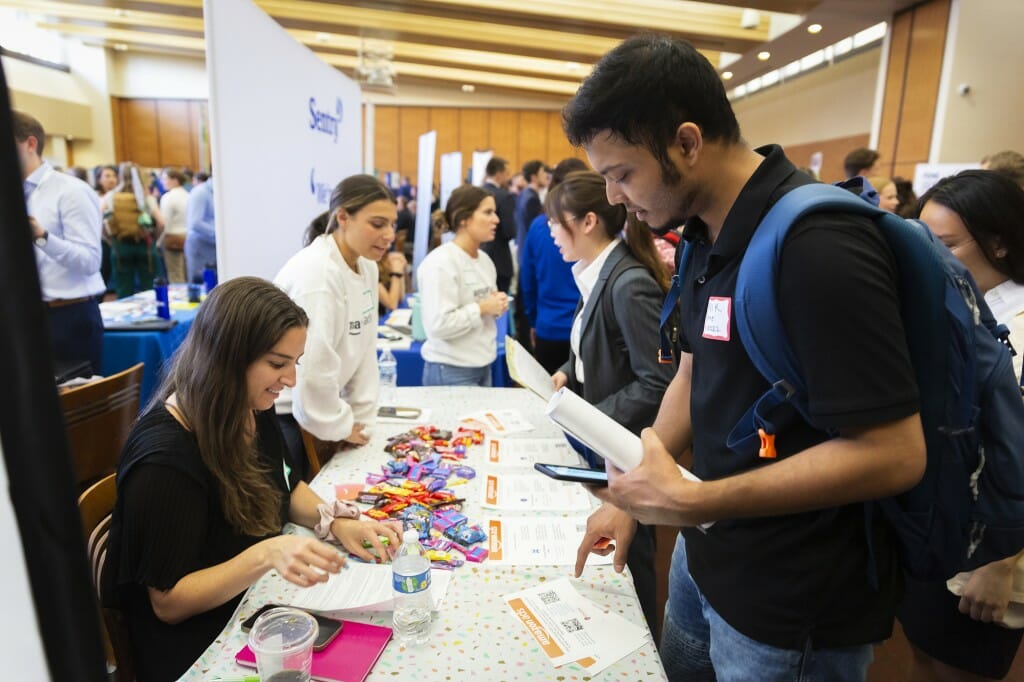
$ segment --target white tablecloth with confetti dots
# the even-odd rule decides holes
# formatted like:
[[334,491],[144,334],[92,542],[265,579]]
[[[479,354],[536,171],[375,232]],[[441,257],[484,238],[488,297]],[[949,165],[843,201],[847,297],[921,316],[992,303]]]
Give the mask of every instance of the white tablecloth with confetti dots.
[[[485,562],[456,568],[441,610],[434,615],[429,643],[421,647],[405,647],[392,639],[366,680],[462,681],[576,680],[666,680],[655,646],[650,642],[594,677],[574,663],[554,669],[537,643],[512,616],[503,600],[504,595],[573,573],[570,566],[503,567]],[[561,433],[544,415],[544,401],[523,389],[450,387],[446,388],[412,387],[398,389],[399,405],[431,408],[431,423],[442,429],[454,428],[457,418],[484,409],[518,408],[537,429],[505,438],[560,437]],[[190,682],[240,678],[254,672],[236,664],[234,658],[246,641],[239,624],[264,604],[286,601],[287,592],[299,589],[269,574],[252,586],[228,625],[182,679]],[[312,488],[325,499],[333,498],[335,484],[363,481],[366,473],[377,470],[389,458],[382,449],[388,438],[409,428],[399,424],[377,424],[371,442],[365,447],[340,453],[331,459],[312,483]],[[646,628],[629,571],[617,575],[610,566],[588,566],[582,578],[573,582],[580,593],[602,607]],[[467,485],[463,511],[475,523],[485,516],[480,505],[479,485],[474,481]],[[390,626],[391,612],[343,612],[332,614],[340,618]],[[484,446],[472,449],[466,462],[480,472],[486,469]],[[532,515],[560,516],[556,513],[533,511]]]

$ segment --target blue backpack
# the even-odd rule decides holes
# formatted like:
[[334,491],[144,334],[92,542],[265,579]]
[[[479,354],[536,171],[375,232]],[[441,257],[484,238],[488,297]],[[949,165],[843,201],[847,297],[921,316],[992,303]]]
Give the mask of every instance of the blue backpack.
[[[809,422],[806,388],[798,363],[787,342],[778,306],[776,284],[779,274],[779,256],[790,226],[811,213],[839,212],[867,216],[875,222],[894,254],[898,273],[898,294],[908,347],[919,390],[921,415],[927,450],[927,468],[921,481],[911,489],[894,497],[864,503],[869,528],[874,511],[880,508],[897,535],[902,565],[911,576],[921,580],[939,580],[1017,553],[1024,545],[1024,387],[1014,376],[1006,326],[997,325],[968,271],[925,227],[874,207],[848,191],[825,184],[809,184],[788,192],[773,206],[755,232],[740,267],[733,304],[737,330],[747,354],[771,387],[745,414],[730,433],[727,446],[739,453],[756,452],[774,440],[773,408],[787,402]],[[679,299],[680,275],[676,275],[665,303],[663,321]],[[692,250],[687,243],[677,271],[684,273]],[[662,330],[662,356],[672,352],[665,324]]]

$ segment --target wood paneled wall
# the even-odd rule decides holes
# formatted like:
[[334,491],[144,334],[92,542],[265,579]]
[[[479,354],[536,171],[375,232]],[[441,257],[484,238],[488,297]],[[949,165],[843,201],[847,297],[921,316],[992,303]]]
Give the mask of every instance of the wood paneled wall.
[[896,15],[891,26],[890,46],[878,144],[883,173],[912,178],[916,164],[928,162],[931,144],[950,10],[951,0],[929,0]]
[[823,161],[820,180],[830,183],[845,179],[843,163],[846,154],[857,148],[868,147],[869,143],[869,134],[862,134],[796,145],[786,145],[784,149],[788,158],[799,167],[805,167],[809,165],[811,154],[821,151],[823,155]]
[[[416,177],[418,158],[418,137],[429,130],[437,130],[437,156],[454,151],[462,151],[464,172],[469,168],[473,151],[490,149],[510,162],[511,168],[518,170],[523,163],[532,159],[541,159],[552,166],[563,158],[570,157],[584,158],[583,151],[571,148],[562,131],[560,111],[546,111],[503,109],[463,109],[455,108],[378,106],[374,106],[374,165],[379,173],[398,171],[402,176]],[[439,159],[435,165],[435,178],[439,177]]]
[[144,167],[157,168],[167,166],[186,166],[195,170],[203,170],[203,157],[200,143],[204,120],[208,120],[206,113],[207,102],[200,100],[150,99],[134,99],[113,97],[111,103],[113,119],[116,161],[132,161]]

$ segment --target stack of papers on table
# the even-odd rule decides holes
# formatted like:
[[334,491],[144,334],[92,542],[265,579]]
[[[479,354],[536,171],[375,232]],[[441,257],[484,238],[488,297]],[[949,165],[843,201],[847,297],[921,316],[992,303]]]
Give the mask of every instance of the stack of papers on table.
[[503,598],[514,616],[534,639],[556,668],[569,663],[574,663],[582,667],[588,676],[596,675],[650,641],[650,635],[645,629],[616,614],[603,612],[597,605],[580,595],[566,577],[508,595]]
[[[299,588],[281,601],[285,604],[310,610],[323,612],[349,610],[372,611],[389,611],[393,609],[392,566],[361,563],[350,559],[340,572],[331,576],[328,581],[305,588]],[[434,609],[438,610],[446,594],[452,575],[450,571],[431,569],[431,595],[434,601]]]

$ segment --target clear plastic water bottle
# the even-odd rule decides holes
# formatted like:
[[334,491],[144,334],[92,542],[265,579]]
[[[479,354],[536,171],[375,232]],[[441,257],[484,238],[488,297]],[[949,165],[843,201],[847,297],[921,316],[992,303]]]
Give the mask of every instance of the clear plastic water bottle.
[[380,391],[379,404],[383,406],[395,406],[397,402],[396,388],[397,386],[397,361],[390,349],[386,348],[381,352],[378,361],[380,384]]
[[393,629],[396,636],[402,643],[409,645],[419,645],[425,643],[429,633],[433,603],[430,593],[431,574],[430,564],[419,541],[419,531],[413,527],[404,531],[400,548],[392,563],[394,598]]

